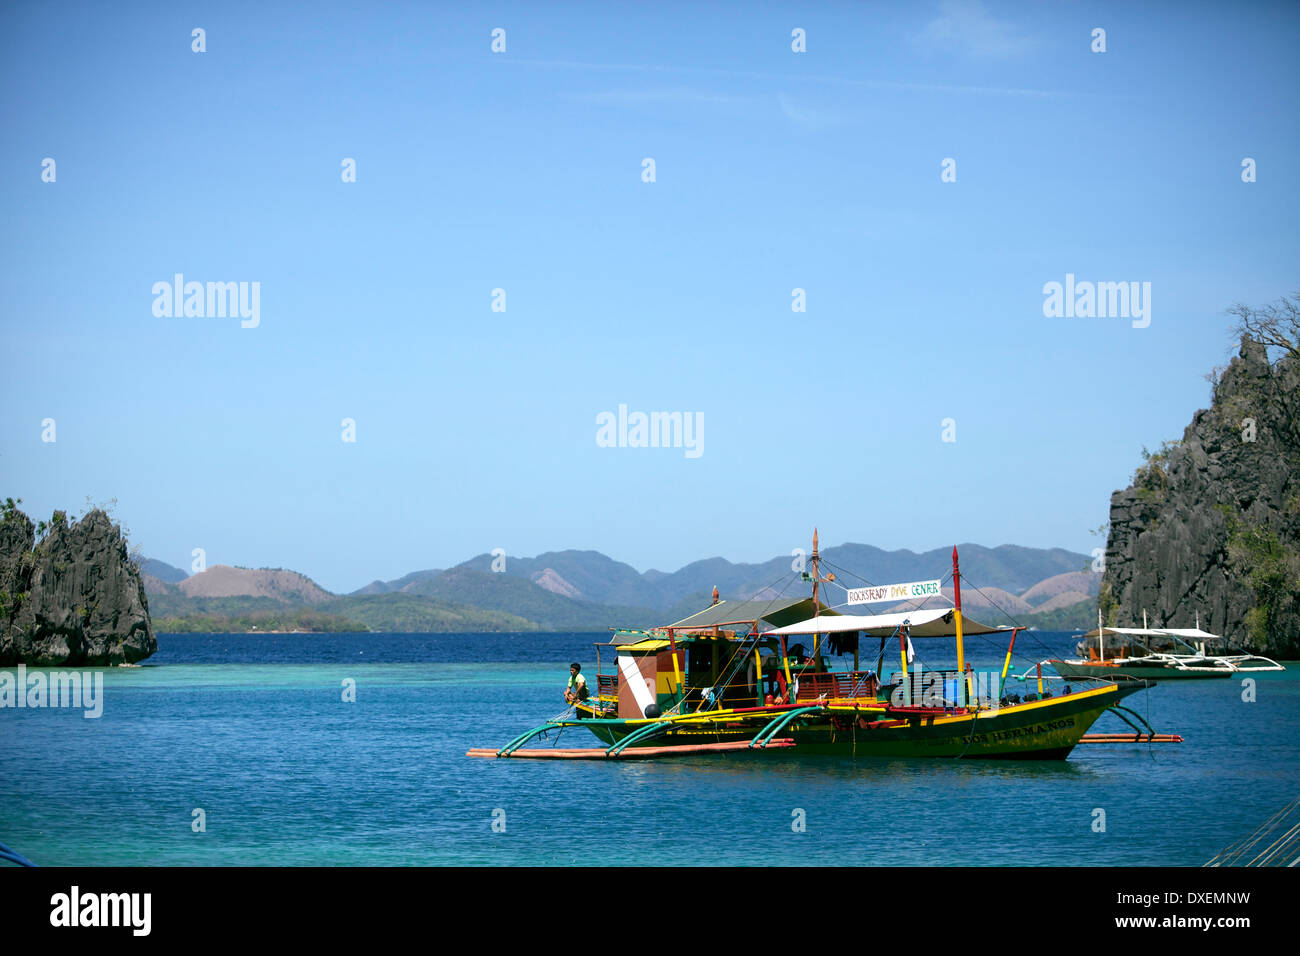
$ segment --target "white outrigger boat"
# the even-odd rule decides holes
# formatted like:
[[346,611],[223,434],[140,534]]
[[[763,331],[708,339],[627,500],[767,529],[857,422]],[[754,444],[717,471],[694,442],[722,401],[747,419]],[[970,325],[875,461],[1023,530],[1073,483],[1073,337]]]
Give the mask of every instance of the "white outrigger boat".
[[1226,645],[1226,639],[1199,629],[1199,619],[1195,628],[1123,628],[1101,626],[1085,635],[1076,648],[1080,658],[1042,661],[1066,679],[1095,677],[1108,678],[1125,677],[1158,680],[1176,678],[1225,678],[1236,674],[1286,670],[1283,666],[1268,658],[1249,654],[1219,655],[1207,653],[1207,646]]

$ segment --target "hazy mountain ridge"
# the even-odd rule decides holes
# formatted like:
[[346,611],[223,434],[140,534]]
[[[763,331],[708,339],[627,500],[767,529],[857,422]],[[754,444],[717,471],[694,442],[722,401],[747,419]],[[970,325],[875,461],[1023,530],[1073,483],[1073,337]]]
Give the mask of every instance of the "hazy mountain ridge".
[[[549,570],[577,589],[582,599],[601,604],[619,604],[668,609],[693,592],[710,592],[715,585],[725,595],[748,597],[770,587],[784,585],[793,572],[794,556],[773,558],[761,563],[735,563],[719,556],[693,561],[672,574],[654,570],[641,573],[596,551],[548,552],[533,558],[506,556],[504,575],[532,578]],[[1083,570],[1091,560],[1085,555],[1061,549],[1034,549],[1009,544],[992,548],[970,543],[959,545],[963,575],[983,589],[995,588],[1017,595],[1049,578],[1068,573],[1092,574]],[[951,548],[943,547],[920,553],[904,550],[888,552],[873,546],[849,543],[822,549],[825,570],[845,569],[847,575],[841,583],[848,587],[944,577],[951,566]],[[493,556],[483,553],[457,566],[490,572]]]
[[1097,595],[1099,591],[1101,575],[1090,571],[1074,571],[1053,576],[1042,581],[1025,591],[1021,596],[1027,603],[1037,608],[1066,594],[1082,594],[1077,600]]
[[389,581],[376,580],[365,586],[349,593],[351,595],[365,595],[397,592],[406,590],[414,583],[434,577],[442,573],[442,569],[428,569],[408,573],[400,578]]
[[181,569],[155,559],[145,558],[140,561],[140,572],[151,576],[163,582],[174,584],[184,580],[188,577],[188,573]]
[[[794,569],[795,557],[776,557],[761,563],[735,563],[720,557],[701,559],[670,573],[652,570],[644,572],[592,550],[565,550],[527,558],[506,556],[504,571],[493,571],[494,556],[484,553],[446,570],[426,569],[388,581],[377,580],[347,595],[332,595],[303,574],[279,569],[254,570],[220,565],[173,582],[149,572],[142,580],[161,618],[251,619],[280,606],[312,608],[321,616],[303,617],[308,629],[326,629],[352,621],[377,630],[598,630],[610,626],[650,626],[679,620],[707,605],[715,584],[724,598],[793,596],[807,591]],[[1050,612],[1056,621],[1066,616],[1082,627],[1088,619],[1078,598],[1091,602],[1100,576],[1082,570],[1089,558],[1066,550],[961,544],[964,607],[989,618],[988,623],[1033,623],[1034,615]],[[822,591],[831,606],[844,603],[844,588],[944,577],[950,568],[951,549],[885,551],[868,545],[848,544],[823,549],[824,571],[836,571],[837,581]],[[890,610],[907,605],[854,605],[859,614]],[[163,573],[184,573],[148,558],[143,565]]]

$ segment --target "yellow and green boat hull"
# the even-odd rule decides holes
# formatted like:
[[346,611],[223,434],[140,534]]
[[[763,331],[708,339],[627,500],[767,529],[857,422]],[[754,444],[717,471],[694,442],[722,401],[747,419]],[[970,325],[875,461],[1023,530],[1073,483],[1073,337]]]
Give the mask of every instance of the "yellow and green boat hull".
[[[795,747],[781,753],[842,756],[891,757],[950,757],[1017,759],[1064,759],[1094,723],[1111,705],[1146,685],[1134,681],[1129,685],[1108,685],[1056,697],[963,713],[908,715],[880,711],[879,707],[855,707],[852,701],[831,702],[823,709],[797,717],[775,736],[794,740]],[[676,718],[663,732],[629,746],[683,746],[751,740],[782,712],[775,709]],[[583,722],[597,738],[611,746],[653,722],[648,720]]]

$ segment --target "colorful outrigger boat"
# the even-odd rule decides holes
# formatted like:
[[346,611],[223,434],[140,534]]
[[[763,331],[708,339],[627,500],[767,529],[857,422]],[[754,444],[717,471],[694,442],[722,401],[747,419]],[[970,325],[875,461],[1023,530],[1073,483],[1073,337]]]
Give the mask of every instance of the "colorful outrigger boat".
[[1077,646],[1078,658],[1042,661],[1064,678],[1139,679],[1148,680],[1225,678],[1236,675],[1270,671],[1285,671],[1284,666],[1268,658],[1245,654],[1213,654],[1206,651],[1226,649],[1227,639],[1199,629],[1199,620],[1195,628],[1134,628],[1102,627],[1100,621],[1098,628],[1085,634]]
[[[1181,736],[1155,733],[1140,715],[1120,704],[1122,699],[1149,685],[1142,681],[1092,681],[1046,689],[1040,672],[1034,692],[1009,695],[1005,684],[1019,627],[990,627],[963,615],[957,551],[953,551],[954,606],[869,615],[845,615],[821,603],[818,587],[836,576],[823,576],[815,531],[810,570],[801,576],[812,584],[812,599],[719,601],[687,619],[652,630],[617,630],[606,645],[615,652],[616,673],[597,673],[597,693],[564,714],[522,734],[501,747],[471,749],[467,756],[566,759],[646,758],[732,751],[848,756],[1063,759],[1080,743],[1180,742]],[[1010,641],[1002,672],[976,675],[964,658],[965,636],[1006,633]],[[913,663],[912,639],[955,637],[957,668],[930,671]],[[525,748],[524,744],[577,728],[589,730],[604,746]],[[1091,726],[1105,713],[1116,713],[1134,733],[1089,735]],[[874,668],[860,669],[863,638],[879,638]],[[882,678],[885,654],[896,640],[899,670],[888,679]],[[832,669],[826,657],[852,653],[852,668]]]

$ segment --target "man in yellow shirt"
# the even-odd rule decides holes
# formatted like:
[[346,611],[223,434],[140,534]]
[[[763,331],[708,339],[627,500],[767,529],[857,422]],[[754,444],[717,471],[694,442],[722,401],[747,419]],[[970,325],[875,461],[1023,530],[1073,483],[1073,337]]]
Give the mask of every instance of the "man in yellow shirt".
[[580,664],[575,662],[570,665],[570,676],[565,693],[566,703],[573,704],[587,701],[589,693],[585,677],[580,671]]

